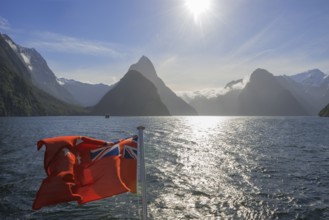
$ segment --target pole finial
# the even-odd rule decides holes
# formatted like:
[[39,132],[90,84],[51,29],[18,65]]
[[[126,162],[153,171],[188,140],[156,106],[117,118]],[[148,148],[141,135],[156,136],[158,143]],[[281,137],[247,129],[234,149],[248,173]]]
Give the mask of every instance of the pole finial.
[[138,126],[137,129],[140,130],[144,130],[146,128],[143,126]]

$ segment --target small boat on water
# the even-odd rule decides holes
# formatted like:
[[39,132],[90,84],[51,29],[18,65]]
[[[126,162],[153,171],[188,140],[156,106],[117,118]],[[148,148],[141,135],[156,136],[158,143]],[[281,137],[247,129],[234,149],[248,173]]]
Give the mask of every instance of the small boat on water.
[[110,115],[106,114],[105,117],[106,118],[110,118]]

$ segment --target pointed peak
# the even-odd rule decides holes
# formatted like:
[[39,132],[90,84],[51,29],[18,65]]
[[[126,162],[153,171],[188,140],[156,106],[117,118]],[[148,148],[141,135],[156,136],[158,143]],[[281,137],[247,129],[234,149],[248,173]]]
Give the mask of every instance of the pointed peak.
[[154,66],[149,58],[143,55],[139,60],[138,62],[130,66],[129,70],[134,70],[139,72],[147,78],[153,77],[157,76]]
[[153,65],[150,59],[144,55],[143,55],[136,64],[140,63],[143,64],[149,64]]
[[142,56],[140,59],[141,60],[150,60],[147,56],[143,55]]

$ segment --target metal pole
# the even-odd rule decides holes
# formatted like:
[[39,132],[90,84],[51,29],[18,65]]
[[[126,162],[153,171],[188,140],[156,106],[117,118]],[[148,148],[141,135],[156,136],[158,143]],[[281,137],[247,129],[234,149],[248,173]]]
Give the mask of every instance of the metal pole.
[[140,156],[139,154],[140,162],[140,174],[142,186],[142,208],[143,220],[146,220],[147,218],[147,207],[146,188],[146,179],[145,168],[144,151],[143,132],[143,130],[146,128],[142,126],[137,127],[137,128],[139,132],[138,138],[139,144],[138,148],[139,150]]

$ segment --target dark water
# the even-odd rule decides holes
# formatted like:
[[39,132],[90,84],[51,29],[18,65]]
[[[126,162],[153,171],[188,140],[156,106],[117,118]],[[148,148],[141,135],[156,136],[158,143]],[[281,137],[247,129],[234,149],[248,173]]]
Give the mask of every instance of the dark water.
[[73,202],[44,208],[36,212],[30,210],[36,193],[45,175],[43,168],[43,151],[37,152],[35,143],[41,138],[63,135],[83,135],[106,140],[125,137],[137,133],[136,127],[143,124],[146,128],[144,137],[145,143],[147,182],[148,210],[150,219],[329,219],[329,119],[314,117],[127,117],[114,117],[107,119],[100,117],[33,117],[29,118],[0,118],[0,219],[110,219],[115,218],[124,219],[139,218],[140,196],[125,194],[79,206]]

